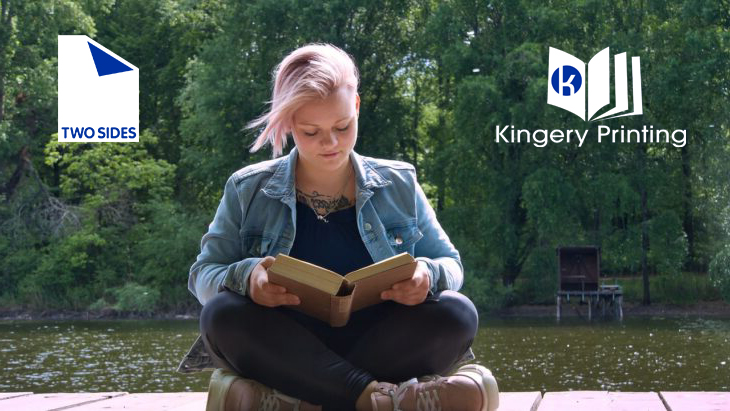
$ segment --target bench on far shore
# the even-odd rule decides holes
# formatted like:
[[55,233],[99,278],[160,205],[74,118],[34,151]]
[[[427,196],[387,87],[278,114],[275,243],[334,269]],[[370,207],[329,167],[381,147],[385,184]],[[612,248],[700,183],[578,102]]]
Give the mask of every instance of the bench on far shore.
[[[532,392],[508,392],[500,393],[500,411],[642,411],[730,411],[730,392],[627,392],[581,391],[549,392],[542,394],[538,391]],[[36,394],[29,392],[16,393],[0,393],[0,411],[39,411],[62,410],[82,411],[101,410],[149,411],[154,410],[196,411],[205,409],[207,392],[151,393],[108,392],[102,393],[54,393]]]

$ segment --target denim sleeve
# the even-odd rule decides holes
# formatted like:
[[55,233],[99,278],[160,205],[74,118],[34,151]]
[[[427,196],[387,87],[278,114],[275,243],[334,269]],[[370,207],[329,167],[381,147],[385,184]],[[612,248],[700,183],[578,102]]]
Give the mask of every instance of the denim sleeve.
[[418,228],[424,235],[415,245],[415,260],[424,262],[428,265],[431,277],[431,293],[443,290],[459,290],[463,283],[463,269],[459,253],[453,245],[437,220],[436,215],[420,185],[415,181],[416,205],[418,220]]
[[226,183],[223,196],[216,212],[213,222],[209,226],[208,231],[201,239],[201,251],[191,268],[189,274],[188,287],[191,292],[203,305],[225,288],[229,289],[242,295],[246,295],[249,276],[254,267],[260,262],[262,258],[243,258],[239,231],[243,216],[241,205],[232,176]]

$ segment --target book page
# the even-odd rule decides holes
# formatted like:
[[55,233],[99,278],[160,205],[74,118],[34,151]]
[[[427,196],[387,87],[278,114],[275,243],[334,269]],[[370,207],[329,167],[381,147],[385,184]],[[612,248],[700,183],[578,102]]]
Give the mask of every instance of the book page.
[[337,290],[343,281],[342,276],[331,271],[318,266],[289,256],[284,254],[278,254],[273,265],[268,269],[281,275],[302,283],[318,288],[324,287],[327,289],[332,289]]
[[365,267],[347,274],[345,278],[350,284],[359,280],[376,274],[385,271],[413,262],[414,258],[408,253],[405,252],[389,258]]

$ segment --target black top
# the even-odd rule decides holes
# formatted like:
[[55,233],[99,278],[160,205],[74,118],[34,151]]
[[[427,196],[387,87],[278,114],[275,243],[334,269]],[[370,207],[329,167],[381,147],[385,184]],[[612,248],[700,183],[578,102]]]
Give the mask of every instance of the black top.
[[325,217],[329,222],[320,221],[317,217],[315,212],[307,205],[297,200],[296,205],[296,232],[293,246],[289,255],[295,258],[309,262],[343,275],[374,263],[361,238],[358,230],[356,218],[356,211],[354,206],[331,213]]

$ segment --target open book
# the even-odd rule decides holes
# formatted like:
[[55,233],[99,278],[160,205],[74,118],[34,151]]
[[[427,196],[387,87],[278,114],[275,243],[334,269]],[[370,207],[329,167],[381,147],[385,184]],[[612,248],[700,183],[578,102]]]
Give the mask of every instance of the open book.
[[300,304],[286,306],[298,310],[328,323],[334,327],[344,326],[349,319],[351,313],[383,301],[380,297],[381,292],[390,288],[396,283],[412,277],[417,263],[412,256],[405,252],[349,273],[343,276],[319,266],[279,253],[273,264],[268,270],[269,281],[285,287],[288,292],[299,296]]

